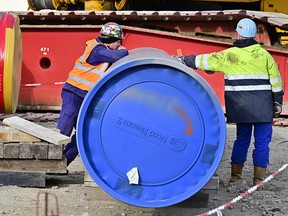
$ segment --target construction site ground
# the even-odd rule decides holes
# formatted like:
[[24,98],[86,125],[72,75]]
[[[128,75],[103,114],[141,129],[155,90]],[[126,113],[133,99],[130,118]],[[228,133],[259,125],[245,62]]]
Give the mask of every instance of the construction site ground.
[[[161,208],[143,208],[129,205],[111,198],[103,196],[96,198],[88,194],[93,192],[93,190],[89,191],[84,184],[52,184],[42,188],[20,187],[14,186],[0,186],[0,215],[14,216],[15,215],[37,215],[45,215],[43,211],[45,203],[41,197],[37,208],[36,209],[37,195],[47,192],[54,195],[58,198],[59,211],[59,215],[64,216],[154,216],[191,216],[207,212],[229,202],[252,187],[252,173],[253,168],[251,156],[253,141],[251,145],[247,161],[244,168],[243,180],[237,184],[233,185],[229,184],[230,172],[230,157],[235,135],[235,125],[227,125],[227,134],[226,149],[221,162],[216,173],[219,177],[219,189],[209,195],[208,203],[206,208],[196,208],[194,204],[182,206],[177,205]],[[288,188],[287,186],[288,172],[285,167],[284,171],[268,182],[262,187],[254,192],[248,193],[241,199],[218,213],[219,215],[240,216],[244,215],[255,216],[263,216],[261,215],[273,216],[288,215]],[[274,126],[273,137],[270,147],[270,163],[266,177],[273,174],[286,164],[288,160],[288,144],[287,127],[279,126]],[[82,162],[79,156],[68,168],[70,174],[76,171],[85,171],[85,167]],[[48,196],[48,203],[53,212],[46,215],[57,215],[56,203],[54,197]],[[56,127],[56,121],[38,123],[48,127]]]

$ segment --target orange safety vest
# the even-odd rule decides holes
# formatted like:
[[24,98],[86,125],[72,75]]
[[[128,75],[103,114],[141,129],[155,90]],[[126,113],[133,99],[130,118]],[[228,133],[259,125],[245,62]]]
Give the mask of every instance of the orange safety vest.
[[95,46],[99,44],[95,39],[86,42],[86,48],[82,56],[81,56],[76,60],[74,68],[69,72],[68,78],[66,82],[80,89],[84,90],[89,91],[92,87],[99,79],[105,72],[108,69],[109,65],[107,62],[101,63],[95,66],[88,63],[87,64],[87,60],[91,52]]

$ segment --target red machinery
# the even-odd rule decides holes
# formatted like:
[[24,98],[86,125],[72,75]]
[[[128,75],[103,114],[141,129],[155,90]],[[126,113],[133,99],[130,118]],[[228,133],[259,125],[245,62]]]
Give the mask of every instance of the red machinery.
[[[61,97],[60,92],[69,72],[73,66],[75,59],[81,55],[86,41],[98,35],[101,25],[109,21],[115,21],[122,25],[125,33],[124,44],[128,50],[141,47],[154,47],[164,50],[170,55],[176,55],[179,48],[183,55],[207,53],[224,49],[230,46],[236,37],[235,26],[240,19],[246,17],[253,18],[257,24],[258,32],[257,41],[266,46],[278,64],[284,83],[284,88],[286,92],[287,75],[287,48],[279,46],[279,38],[275,28],[288,29],[288,15],[277,13],[268,13],[256,11],[235,10],[221,11],[191,11],[187,12],[167,11],[63,11],[42,10],[38,11],[16,12],[19,18],[23,45],[22,76],[17,110],[59,110],[61,105]],[[224,89],[223,84],[223,78],[221,74],[210,76],[198,71],[210,84],[218,96],[222,105]],[[288,96],[284,95],[284,102],[288,101]]]

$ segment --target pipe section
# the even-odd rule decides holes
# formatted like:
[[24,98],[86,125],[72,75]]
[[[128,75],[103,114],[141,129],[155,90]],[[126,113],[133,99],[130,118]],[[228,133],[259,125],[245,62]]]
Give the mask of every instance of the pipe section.
[[202,189],[213,176],[219,165],[225,148],[226,126],[223,111],[216,95],[203,78],[191,69],[182,64],[161,50],[153,48],[140,48],[130,51],[129,55],[112,65],[106,73],[87,95],[83,103],[79,114],[77,128],[77,142],[82,161],[93,180],[105,191],[116,199],[129,204],[144,207],[163,207],[178,203],[192,196]]

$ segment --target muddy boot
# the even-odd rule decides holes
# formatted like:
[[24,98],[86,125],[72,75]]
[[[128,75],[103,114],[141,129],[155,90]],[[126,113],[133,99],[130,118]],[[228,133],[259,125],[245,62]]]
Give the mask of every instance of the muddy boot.
[[244,165],[232,164],[231,165],[231,178],[229,182],[232,182],[230,183],[238,181],[241,179],[242,172]]
[[254,173],[253,184],[254,186],[260,183],[260,182],[264,180],[264,177],[266,172],[266,168],[263,168],[258,166],[254,166]]

